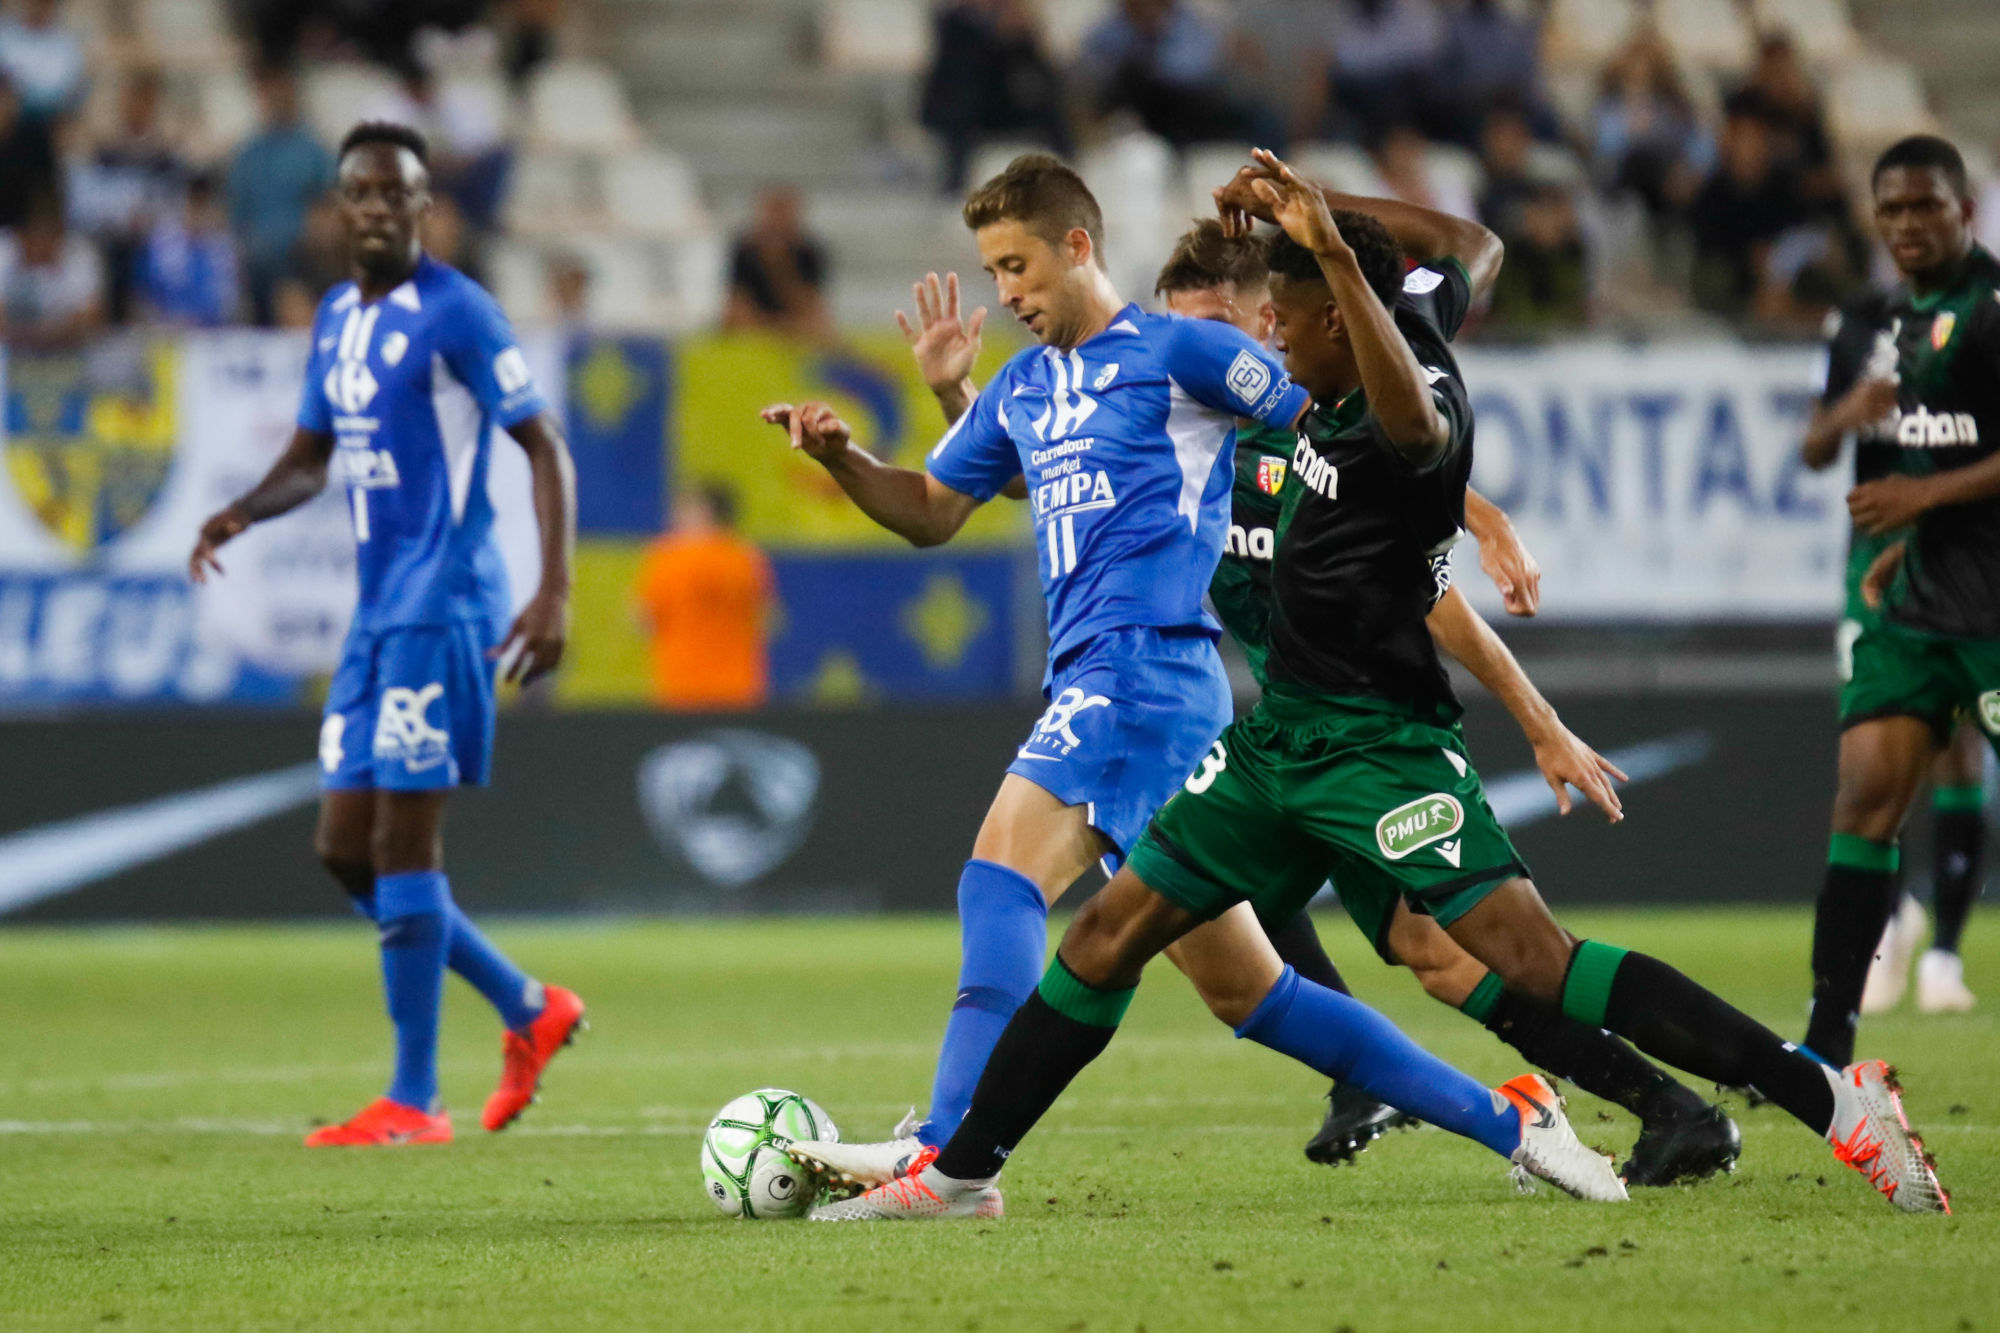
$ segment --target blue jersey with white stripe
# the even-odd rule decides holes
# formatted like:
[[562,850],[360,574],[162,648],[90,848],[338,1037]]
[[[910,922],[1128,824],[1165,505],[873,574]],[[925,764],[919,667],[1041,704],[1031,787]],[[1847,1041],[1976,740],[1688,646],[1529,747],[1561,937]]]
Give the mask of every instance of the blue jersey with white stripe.
[[425,255],[412,277],[377,302],[364,303],[354,282],[340,284],[327,295],[316,315],[298,425],[335,436],[335,467],[347,487],[357,544],[358,600],[354,626],[363,630],[472,621],[503,622],[511,607],[507,577],[494,533],[486,478],[493,428],[515,426],[545,408],[499,305],[475,281]]
[[933,451],[928,470],[945,485],[985,501],[1020,473],[1028,482],[1048,613],[1052,664],[1099,632],[1126,627],[1197,630],[1217,637],[1220,628],[1201,605],[1229,528],[1235,422],[1240,416],[1289,427],[1309,399],[1267,350],[1225,323],[1145,313],[1131,304],[1102,332],[1069,351],[1031,347],[1011,359]]

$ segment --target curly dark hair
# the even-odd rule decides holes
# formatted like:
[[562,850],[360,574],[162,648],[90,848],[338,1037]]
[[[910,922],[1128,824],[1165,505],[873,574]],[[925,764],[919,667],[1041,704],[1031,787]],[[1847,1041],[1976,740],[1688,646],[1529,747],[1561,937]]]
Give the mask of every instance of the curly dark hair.
[[1967,169],[1963,157],[1957,148],[1946,139],[1933,135],[1917,135],[1907,137],[1893,144],[1878,157],[1871,172],[1871,189],[1885,171],[1897,168],[1940,171],[1961,199],[1970,197]]
[[[1393,306],[1405,278],[1406,260],[1397,242],[1385,226],[1371,215],[1349,210],[1334,210],[1331,217],[1353,253],[1369,286],[1385,306]],[[1314,253],[1280,233],[1268,244],[1267,261],[1271,272],[1292,281],[1325,282]]]
[[430,166],[427,141],[421,133],[410,127],[386,121],[365,121],[357,124],[346,133],[339,146],[337,160],[344,160],[353,149],[369,145],[382,144],[408,149],[427,170]]

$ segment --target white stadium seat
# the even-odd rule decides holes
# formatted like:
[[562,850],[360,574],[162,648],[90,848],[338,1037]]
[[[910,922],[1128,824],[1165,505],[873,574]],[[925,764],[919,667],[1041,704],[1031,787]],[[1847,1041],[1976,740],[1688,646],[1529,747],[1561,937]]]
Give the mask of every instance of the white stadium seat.
[[324,64],[307,70],[302,92],[307,123],[321,140],[329,144],[338,143],[355,123],[394,96],[396,89],[392,77],[378,68],[357,63]]
[[1240,167],[1248,165],[1250,145],[1232,145],[1210,143],[1191,145],[1183,155],[1186,209],[1190,218],[1204,218],[1216,216],[1211,190],[1228,182]]
[[635,234],[663,237],[682,235],[702,229],[704,216],[698,181],[688,163],[678,155],[657,149],[644,149],[607,158],[601,165],[605,211],[612,224]]
[[545,255],[537,245],[517,239],[497,238],[489,245],[486,257],[486,275],[494,296],[515,325],[531,327],[549,322],[551,316]]
[[1752,34],[1734,0],[1654,0],[1654,19],[1668,47],[1682,63],[1738,74],[1748,68],[1754,52]]
[[1871,55],[1868,59],[1851,63],[1836,70],[1825,87],[1824,98],[1833,135],[1847,147],[1876,145],[1903,135],[1931,130],[1934,124],[1919,77],[1907,63],[1884,55]]
[[515,155],[504,210],[507,230],[522,236],[556,239],[567,237],[579,229],[596,227],[602,220],[597,177],[588,160],[572,152],[530,148]]
[[1184,220],[1177,205],[1181,198],[1173,149],[1161,138],[1137,131],[1102,142],[1084,154],[1078,167],[1099,201],[1104,215],[1106,264],[1121,289],[1136,295],[1150,291],[1160,257],[1166,253]]
[[1059,64],[1067,64],[1077,57],[1087,33],[1116,9],[1116,0],[1049,0],[1041,6],[1044,30],[1051,57]]
[[572,59],[557,61],[535,75],[528,90],[528,136],[542,146],[617,152],[632,147],[638,140],[637,128],[622,85],[609,69],[594,61]]
[[241,68],[229,67],[210,72],[197,81],[196,99],[199,122],[198,136],[205,150],[220,155],[250,136],[260,127],[260,114],[254,91],[246,73]]
[[141,46],[152,58],[169,64],[222,65],[232,60],[235,44],[220,0],[140,0],[132,6],[133,25]]
[[1638,12],[1633,0],[1553,0],[1546,18],[1547,52],[1550,59],[1559,63],[1599,68],[1628,41],[1638,20]]
[[1291,162],[1304,175],[1342,192],[1361,195],[1386,196],[1388,191],[1372,160],[1359,148],[1343,143],[1323,142],[1298,145],[1292,149]]
[[1444,194],[1467,200],[1476,201],[1485,184],[1485,170],[1479,158],[1465,148],[1445,143],[1432,143],[1427,147],[1425,155],[1425,171],[1434,188]]
[[827,0],[821,15],[821,43],[828,64],[836,68],[864,73],[913,74],[923,69],[930,55],[931,6],[924,0]]

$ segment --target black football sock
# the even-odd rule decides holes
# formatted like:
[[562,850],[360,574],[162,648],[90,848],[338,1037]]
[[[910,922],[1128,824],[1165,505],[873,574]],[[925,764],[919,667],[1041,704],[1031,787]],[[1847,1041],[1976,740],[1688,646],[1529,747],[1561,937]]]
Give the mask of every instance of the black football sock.
[[1831,1124],[1834,1106],[1832,1086],[1823,1065],[1659,960],[1586,939],[1573,953],[1563,988],[1563,1013],[1579,1022],[1610,1029],[1656,1059],[1724,1086],[1753,1088],[1823,1135]]
[[1817,902],[1811,958],[1813,981],[1812,1008],[1804,1043],[1815,1055],[1840,1068],[1852,1061],[1862,991],[1883,931],[1899,897],[1897,845],[1836,832],[1830,841],[1825,879]]
[[1015,1011],[986,1064],[965,1117],[934,1163],[938,1172],[957,1181],[996,1177],[1016,1146],[1060,1096],[1072,1080],[1107,1047],[1134,991],[1104,991],[1079,980],[1057,955],[1034,993]]
[[1708,1105],[1698,1096],[1611,1033],[1567,1017],[1558,1010],[1503,987],[1492,999],[1480,1021],[1489,1031],[1525,1056],[1532,1064],[1571,1081],[1584,1090],[1624,1108],[1649,1123],[1662,1119],[1699,1114]]
[[1337,968],[1325,951],[1309,912],[1302,910],[1289,921],[1276,927],[1266,926],[1266,932],[1281,961],[1290,966],[1304,979],[1338,993],[1351,995],[1351,991]]
[[1934,827],[1934,896],[1935,927],[1932,948],[1957,954],[1966,920],[1981,888],[1985,834],[1982,787],[1977,786],[1937,788],[1933,795]]

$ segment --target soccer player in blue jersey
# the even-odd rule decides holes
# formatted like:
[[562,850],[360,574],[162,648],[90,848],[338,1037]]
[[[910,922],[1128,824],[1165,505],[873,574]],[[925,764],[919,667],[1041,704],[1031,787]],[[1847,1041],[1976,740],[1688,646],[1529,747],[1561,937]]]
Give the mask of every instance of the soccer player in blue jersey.
[[[957,1127],[1002,1029],[1035,988],[1046,952],[1046,906],[1098,861],[1114,871],[1155,812],[1203,760],[1213,733],[1234,711],[1216,644],[1221,629],[1202,605],[1229,527],[1234,434],[1239,419],[1291,428],[1310,404],[1273,354],[1229,324],[1148,314],[1119,299],[1101,263],[1102,216],[1084,181],[1056,159],[1030,154],[973,193],[963,211],[1001,302],[1038,338],[979,391],[940,395],[953,424],[921,473],[884,464],[851,442],[849,429],[823,402],[771,407],[764,417],[787,428],[794,446],[821,462],[865,514],[920,547],[949,541],[976,507],[1026,477],[1052,638],[1044,690],[1051,703],[1010,764],[958,886],[964,960],[926,1124],[904,1126],[885,1143],[795,1143],[790,1151],[839,1185],[876,1185],[926,1164]],[[1395,1105],[1482,1141],[1573,1190],[1623,1197],[1607,1163],[1581,1148],[1547,1095],[1540,1128],[1570,1144],[1562,1162],[1522,1155],[1531,1116],[1514,1097],[1493,1094],[1424,1053],[1359,1003],[1334,995],[1342,1070],[1373,1069]],[[1214,1008],[1256,972],[1238,964],[1246,951],[1270,950],[1247,911],[1216,923],[1178,959]]]
[[[436,1042],[444,971],[455,970],[495,1006],[505,1025],[502,1078],[482,1115],[487,1130],[502,1130],[533,1100],[543,1069],[581,1025],[584,1006],[574,992],[532,980],[480,934],[453,901],[443,866],[441,820],[452,789],[487,781],[494,729],[496,663],[523,685],[557,666],[566,640],[575,503],[570,456],[498,305],[469,278],[423,253],[419,232],[430,202],[426,141],[405,126],[364,122],[349,133],[340,148],[338,188],[355,277],[328,292],[315,319],[298,423],[289,446],[262,482],[204,523],[189,566],[196,583],[222,571],[217,550],[250,525],[288,512],[321,493],[335,463],[347,487],[357,545],[358,604],[325,707],[319,748],[324,777],[315,850],[360,911],[378,924],[387,1005],[397,1041],[393,1078],[385,1094],[347,1122],[313,1131],[308,1147],[448,1142],[453,1126],[437,1102]],[[509,626],[511,599],[486,488],[491,437],[497,425],[529,455],[541,550],[541,586]]]

